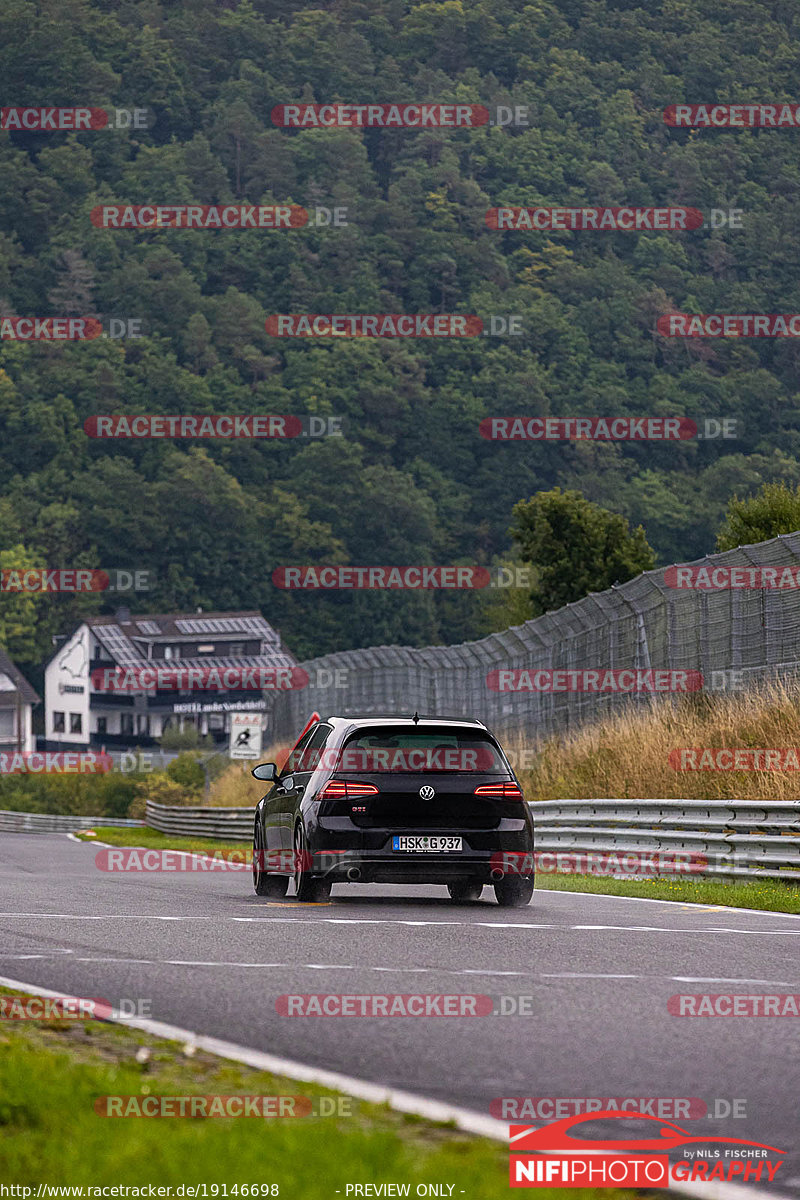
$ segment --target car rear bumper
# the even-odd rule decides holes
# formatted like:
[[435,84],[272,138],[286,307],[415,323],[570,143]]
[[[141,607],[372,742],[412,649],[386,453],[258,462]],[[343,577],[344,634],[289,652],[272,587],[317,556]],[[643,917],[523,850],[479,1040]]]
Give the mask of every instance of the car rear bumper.
[[480,880],[489,885],[511,875],[533,878],[534,873],[533,844],[515,849],[490,849],[479,851],[466,847],[461,851],[421,853],[351,849],[337,852],[319,851],[312,853],[310,868],[312,875],[340,882],[413,883],[447,882],[462,879]]

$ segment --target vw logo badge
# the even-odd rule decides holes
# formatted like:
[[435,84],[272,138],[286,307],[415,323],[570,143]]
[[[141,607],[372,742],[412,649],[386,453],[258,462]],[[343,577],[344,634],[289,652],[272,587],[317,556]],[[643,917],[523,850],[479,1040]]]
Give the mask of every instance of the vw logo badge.
[[435,794],[435,789],[429,785],[424,785],[419,790],[419,796],[424,800],[431,800]]

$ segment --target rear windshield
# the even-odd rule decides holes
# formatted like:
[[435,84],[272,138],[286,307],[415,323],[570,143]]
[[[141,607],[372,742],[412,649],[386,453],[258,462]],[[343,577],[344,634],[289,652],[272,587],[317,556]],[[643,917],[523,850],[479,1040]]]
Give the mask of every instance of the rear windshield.
[[345,771],[456,772],[507,773],[508,769],[497,749],[487,737],[477,732],[442,729],[410,730],[406,727],[396,730],[385,728],[363,729],[349,739],[340,752],[340,761],[336,769]]

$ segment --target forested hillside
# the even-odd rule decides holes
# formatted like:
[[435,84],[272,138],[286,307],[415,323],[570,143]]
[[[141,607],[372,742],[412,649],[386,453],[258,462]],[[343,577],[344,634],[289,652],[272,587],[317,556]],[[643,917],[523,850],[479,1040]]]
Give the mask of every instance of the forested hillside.
[[[470,594],[288,594],[272,586],[272,570],[284,563],[489,563],[512,555],[508,529],[515,502],[558,484],[641,523],[661,563],[710,552],[731,493],[748,494],[764,480],[800,481],[798,343],[790,339],[666,340],[655,331],[662,313],[800,313],[800,129],[679,129],[666,125],[662,110],[675,103],[797,100],[800,93],[800,13],[795,0],[491,0],[340,0],[304,4],[295,0],[4,0],[0,13],[2,104],[148,108],[148,129],[0,133],[0,316],[91,315],[141,320],[145,337],[60,344],[0,341],[0,564],[154,568],[158,586],[130,601],[137,610],[260,608],[299,657],[368,644],[450,642],[486,632],[485,596]],[[104,441],[87,438],[84,421],[105,414],[331,414],[345,418],[344,436],[284,441]],[[735,439],[646,443],[494,442],[481,437],[478,424],[489,415],[667,416],[737,420]],[[527,107],[529,125],[464,129],[286,129],[273,124],[272,109],[291,102],[381,103],[395,100]],[[519,313],[523,334],[510,337],[294,340],[268,336],[264,320],[274,313]],[[486,226],[489,207],[588,204],[741,209],[741,227],[678,232],[502,231]],[[346,207],[347,225],[277,230],[101,229],[89,217],[98,204],[235,203]],[[27,637],[25,613],[5,630],[8,649],[21,663],[38,661],[73,614],[108,605],[108,599],[56,597],[39,603],[36,639]]]

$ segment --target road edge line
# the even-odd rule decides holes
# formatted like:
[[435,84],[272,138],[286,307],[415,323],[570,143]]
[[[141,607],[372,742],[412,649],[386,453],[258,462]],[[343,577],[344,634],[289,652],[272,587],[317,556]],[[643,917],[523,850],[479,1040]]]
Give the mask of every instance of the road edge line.
[[[392,1109],[438,1123],[451,1123],[463,1131],[506,1143],[509,1135],[506,1123],[445,1102],[435,1100],[413,1093],[376,1084],[337,1072],[315,1067],[224,1040],[196,1033],[181,1027],[148,1018],[123,1017],[111,1015],[101,1020],[137,1029],[159,1038],[186,1043],[219,1057],[301,1082],[317,1084],[377,1105],[384,1104]],[[776,1193],[725,1182],[715,1181],[674,1186],[657,1190],[691,1197],[697,1200],[776,1200]],[[45,998],[62,998],[64,993],[0,976],[0,986]]]

